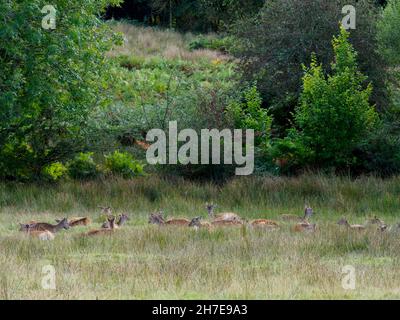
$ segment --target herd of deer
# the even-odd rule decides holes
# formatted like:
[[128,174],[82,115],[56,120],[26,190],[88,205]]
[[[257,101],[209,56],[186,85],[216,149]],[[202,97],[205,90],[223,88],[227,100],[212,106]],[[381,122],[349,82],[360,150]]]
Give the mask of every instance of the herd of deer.
[[[210,221],[203,221],[201,215],[190,220],[185,218],[171,218],[166,220],[163,216],[163,212],[151,213],[148,222],[151,224],[171,226],[184,226],[192,228],[196,230],[203,228],[209,230],[219,227],[225,226],[230,227],[247,225],[254,228],[272,229],[277,229],[281,226],[277,221],[266,219],[257,219],[249,221],[232,212],[214,213],[216,205],[207,203],[206,207]],[[24,224],[20,224],[20,230],[33,237],[36,237],[42,240],[53,240],[58,231],[72,227],[79,226],[87,226],[92,223],[89,217],[76,217],[69,219],[56,219],[57,224],[52,224],[43,222],[31,221]],[[112,215],[112,211],[110,207],[100,207],[107,218],[100,228],[91,230],[82,234],[82,236],[88,236],[112,234],[116,230],[122,227],[129,219],[128,214],[122,214],[118,216],[118,220]],[[296,232],[315,232],[317,228],[315,223],[310,223],[310,219],[313,215],[313,209],[306,204],[303,216],[284,214],[280,215],[280,220],[296,222],[291,229]],[[352,225],[344,218],[340,219],[337,224],[342,225],[350,229],[359,230],[363,230],[372,225],[378,226],[377,229],[382,232],[390,229],[384,222],[375,216],[374,218],[367,220],[365,224],[361,225]],[[400,224],[396,224],[395,228],[400,230]]]

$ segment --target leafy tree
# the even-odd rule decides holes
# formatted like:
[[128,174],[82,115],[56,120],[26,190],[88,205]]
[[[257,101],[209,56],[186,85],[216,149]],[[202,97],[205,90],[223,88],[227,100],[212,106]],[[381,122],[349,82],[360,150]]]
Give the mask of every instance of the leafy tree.
[[52,2],[56,10],[55,30],[42,28],[42,20],[47,13],[40,13],[46,2],[42,0],[8,0],[0,2],[0,172],[0,176],[12,178],[30,178],[40,173],[42,167],[53,162],[68,158],[81,149],[85,138],[85,127],[92,108],[105,103],[105,91],[110,81],[107,77],[108,64],[104,55],[117,39],[97,16],[106,6],[119,4],[120,0],[88,0],[83,2],[76,0],[56,0]]
[[373,0],[340,0],[336,1],[318,0],[268,0],[258,14],[237,21],[231,28],[231,33],[236,36],[238,41],[232,53],[241,59],[242,67],[246,80],[257,79],[258,87],[274,118],[274,131],[282,136],[291,123],[290,115],[298,103],[298,99],[301,91],[301,81],[303,73],[301,65],[310,63],[311,52],[315,52],[318,59],[325,67],[324,72],[330,72],[329,63],[333,57],[331,49],[331,37],[336,34],[338,25],[343,18],[342,7],[349,4],[356,7],[356,29],[350,31],[350,41],[359,54],[358,58],[360,69],[374,85],[374,90],[371,97],[379,110],[383,109],[387,104],[387,95],[385,83],[387,76],[385,69],[385,64],[376,49],[376,22],[379,12]]
[[388,4],[384,10],[381,18],[378,23],[378,37],[379,41],[380,49],[387,60],[393,65],[400,65],[400,2],[397,0],[389,0]]
[[372,91],[371,83],[365,88],[362,87],[366,77],[360,72],[356,61],[357,53],[348,41],[349,33],[342,28],[339,36],[333,39],[333,46],[335,59],[331,66],[332,74],[325,77],[321,63],[319,65],[314,54],[312,58],[311,66],[305,70],[303,78],[303,88],[300,98],[300,102],[294,117],[297,128],[292,130],[289,136],[302,152],[304,164],[322,167],[330,167],[343,168],[355,163],[353,152],[358,145],[363,141],[364,136],[375,129],[379,119],[374,107],[370,105],[369,98]]

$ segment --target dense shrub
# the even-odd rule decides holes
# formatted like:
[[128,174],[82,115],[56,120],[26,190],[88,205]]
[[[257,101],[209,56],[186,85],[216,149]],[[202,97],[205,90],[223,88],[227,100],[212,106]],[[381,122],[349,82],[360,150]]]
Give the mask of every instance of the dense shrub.
[[233,45],[234,38],[228,36],[224,37],[212,37],[200,36],[192,40],[189,44],[189,49],[192,50],[204,49],[217,50],[223,52],[228,52]]
[[75,179],[89,179],[97,177],[100,173],[96,164],[93,158],[93,152],[89,152],[83,153],[81,152],[75,156],[75,158],[68,162],[68,172],[71,177]]
[[310,68],[306,69],[303,78],[303,89],[300,99],[300,103],[296,110],[295,117],[296,129],[292,129],[289,139],[292,145],[287,141],[279,146],[288,148],[292,156],[302,156],[296,160],[302,161],[304,165],[310,165],[318,167],[330,167],[343,168],[356,164],[356,160],[353,155],[355,149],[369,133],[375,129],[379,121],[378,116],[373,106],[368,102],[372,89],[371,85],[363,88],[365,77],[359,72],[356,60],[357,54],[348,40],[349,34],[342,27],[340,36],[333,40],[335,59],[332,65],[332,75],[324,76],[322,65],[318,64],[314,55]]
[[122,176],[124,178],[131,178],[137,175],[143,174],[144,170],[143,171],[143,166],[139,162],[135,160],[131,154],[124,152],[114,151],[114,152],[105,156],[105,166],[107,170],[114,174]]
[[77,0],[56,0],[50,3],[56,8],[56,29],[45,29],[41,26],[42,20],[46,14],[40,12],[45,3],[40,0],[0,1],[0,104],[1,108],[0,119],[0,176],[10,178],[29,178],[40,175],[41,170],[46,164],[67,159],[80,149],[85,138],[85,130],[90,111],[95,107],[106,102],[105,90],[109,82],[108,75],[108,63],[104,55],[117,40],[106,26],[98,19],[98,15],[108,4],[117,4],[121,0],[90,0],[82,2]]
[[343,19],[342,9],[343,5],[354,5],[356,9],[356,30],[351,30],[349,39],[359,54],[358,59],[360,69],[375,86],[371,96],[372,101],[377,104],[378,111],[386,107],[388,101],[385,83],[387,76],[386,66],[377,50],[376,29],[376,23],[379,11],[372,0],[341,0],[337,1],[317,0],[305,0],[301,1],[285,0],[267,0],[259,14],[238,20],[231,28],[231,32],[237,39],[233,53],[241,60],[242,69],[247,80],[257,79],[259,89],[267,106],[271,108],[271,113],[274,118],[274,128],[278,134],[283,135],[286,129],[290,127],[291,117],[301,92],[301,85],[303,72],[301,64],[309,64],[312,51],[324,67],[324,72],[331,72],[329,63],[333,58],[331,47],[331,40],[333,35],[337,33],[338,24]]
[[400,2],[397,0],[389,0],[388,4],[384,10],[381,18],[378,23],[378,36],[380,49],[383,54],[388,61],[393,65],[400,65],[400,54],[399,56],[400,48]]
[[58,162],[54,162],[54,163],[47,165],[42,168],[42,176],[45,180],[52,181],[57,181],[64,177],[66,174],[68,170],[62,163]]
[[252,129],[255,131],[256,143],[257,145],[266,146],[269,142],[272,119],[267,110],[262,107],[262,99],[257,89],[256,84],[247,88],[243,92],[243,99],[234,101],[228,106],[228,111],[232,116],[235,122],[235,128]]

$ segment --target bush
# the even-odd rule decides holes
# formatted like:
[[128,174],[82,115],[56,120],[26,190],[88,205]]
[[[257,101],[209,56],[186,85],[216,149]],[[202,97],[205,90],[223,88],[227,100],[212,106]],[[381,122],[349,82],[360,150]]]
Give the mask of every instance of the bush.
[[243,91],[242,101],[235,101],[230,104],[227,109],[228,113],[232,116],[235,122],[235,127],[243,129],[252,129],[255,131],[256,143],[258,145],[266,146],[269,142],[270,133],[272,118],[268,113],[268,111],[262,107],[262,99],[255,83],[254,85],[247,88]]
[[[305,0],[301,1],[285,0],[270,0],[264,2],[264,6],[257,15],[244,19],[239,19],[231,28],[231,32],[237,39],[233,53],[237,57],[241,59],[242,69],[246,80],[257,80],[258,86],[264,100],[270,108],[274,121],[274,131],[282,137],[290,126],[291,114],[297,105],[300,94],[303,71],[300,64],[309,64],[312,52],[315,52],[318,59],[324,66],[324,72],[330,72],[329,63],[332,59],[331,40],[333,35],[337,33],[338,24],[344,16],[341,12],[344,5],[354,5],[357,10],[357,23],[356,30],[351,30],[350,40],[359,54],[360,69],[374,85],[374,90],[371,97],[373,102],[377,104],[379,110],[383,109],[388,101],[388,97],[385,82],[387,78],[387,72],[386,65],[376,48],[377,44],[376,35],[376,21],[379,16],[378,12],[371,0],[340,0],[336,1],[322,0]],[[393,32],[393,37],[397,34]]]
[[192,50],[204,49],[217,50],[223,52],[228,52],[232,46],[233,44],[233,38],[231,37],[210,37],[200,36],[193,40],[189,43],[189,49]]
[[[294,150],[300,150],[303,158],[298,159],[302,164],[325,168],[329,167],[342,168],[357,164],[353,153],[356,148],[370,132],[376,129],[379,119],[374,107],[369,104],[369,99],[372,89],[371,84],[364,89],[362,84],[366,79],[358,70],[356,59],[357,54],[348,41],[349,33],[342,28],[339,38],[334,37],[333,44],[335,55],[335,61],[332,65],[333,74],[326,77],[323,72],[322,65],[318,64],[314,55],[310,68],[306,69],[303,79],[303,91],[300,98],[300,105],[296,108],[295,119],[296,129],[292,130],[289,138],[294,144]],[[308,154],[304,154],[304,150],[309,150]]]
[[400,64],[400,58],[399,54],[400,50],[400,2],[397,0],[389,0],[387,5],[383,12],[382,16],[378,23],[378,37],[380,50],[389,63],[395,66]]
[[126,179],[131,178],[137,175],[143,174],[144,170],[142,165],[135,160],[131,154],[124,152],[114,151],[114,153],[105,156],[105,166],[108,170],[114,174],[119,175]]
[[64,177],[68,170],[62,163],[58,162],[54,162],[54,163],[44,166],[42,170],[42,176],[45,180],[52,181],[56,181]]
[[399,129],[389,123],[385,123],[382,127],[375,131],[367,137],[364,140],[355,151],[355,155],[360,159],[356,168],[357,173],[375,173],[382,176],[388,176],[400,173],[400,138]]
[[[82,2],[77,0],[56,0],[52,2],[56,10],[56,28],[47,30],[40,25],[45,15],[40,12],[45,3],[41,0],[10,0],[0,2],[0,105],[2,109],[0,116],[0,158],[3,168],[0,174],[9,178],[20,178],[20,172],[25,177],[32,178],[40,175],[42,169],[46,164],[67,159],[73,154],[81,150],[81,146],[85,142],[87,121],[93,108],[107,102],[106,87],[113,81],[108,78],[108,64],[105,54],[118,39],[97,16],[110,4],[118,4],[120,0],[90,0]],[[19,153],[26,145],[28,152]],[[17,157],[20,161],[14,162]]]
[[91,152],[83,153],[81,152],[72,160],[68,164],[68,172],[71,177],[75,179],[88,179],[97,177],[100,173],[96,164],[93,158],[93,153]]

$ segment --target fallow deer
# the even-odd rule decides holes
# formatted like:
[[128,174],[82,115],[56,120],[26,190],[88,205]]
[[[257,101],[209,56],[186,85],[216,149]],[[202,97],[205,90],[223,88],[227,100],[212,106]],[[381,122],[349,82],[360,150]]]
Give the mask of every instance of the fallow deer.
[[20,231],[22,231],[26,233],[29,236],[37,238],[41,240],[54,240],[55,236],[54,233],[51,232],[47,230],[41,231],[35,230],[31,230],[30,227],[32,225],[28,224],[20,224]]
[[[68,219],[69,226],[71,227],[82,226],[86,226],[90,224],[91,224],[91,219],[88,217],[75,217]],[[58,223],[62,220],[59,219],[54,220]]]
[[350,229],[357,230],[364,230],[366,229],[365,225],[356,224],[354,225],[349,224],[349,223],[346,218],[342,218],[336,223],[339,225],[343,225]]
[[[117,229],[123,226],[129,219],[128,215],[126,214],[122,214],[121,216],[120,214],[118,220],[114,226],[115,229]],[[109,221],[107,221],[102,224],[102,228],[110,228],[110,224]]]
[[69,229],[69,224],[67,218],[63,218],[59,223],[55,225],[47,223],[41,222],[39,222],[31,224],[27,224],[29,231],[49,231],[52,233],[56,233],[61,230],[64,229]]
[[91,230],[86,233],[82,234],[85,236],[105,235],[110,235],[114,233],[115,231],[115,217],[108,217],[109,228],[103,228]]
[[313,214],[314,213],[312,208],[309,205],[305,205],[304,211],[304,215],[302,217],[297,215],[287,214],[281,214],[280,217],[282,220],[291,221],[303,222],[307,222],[309,218],[311,218]]
[[214,221],[224,220],[227,221],[233,220],[237,221],[241,221],[241,218],[236,213],[230,212],[225,212],[215,215],[214,210],[217,206],[218,205],[206,203],[206,207],[208,214],[209,218],[213,220]]
[[308,233],[315,232],[316,230],[316,225],[315,223],[311,224],[307,222],[303,222],[296,224],[293,229],[296,232],[304,232]]
[[175,226],[188,226],[190,222],[188,219],[182,218],[173,218],[166,220],[164,219],[162,210],[157,213],[152,213],[150,214],[148,222],[151,224]]

